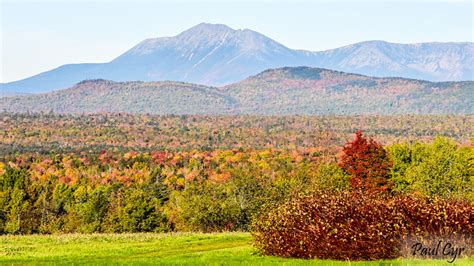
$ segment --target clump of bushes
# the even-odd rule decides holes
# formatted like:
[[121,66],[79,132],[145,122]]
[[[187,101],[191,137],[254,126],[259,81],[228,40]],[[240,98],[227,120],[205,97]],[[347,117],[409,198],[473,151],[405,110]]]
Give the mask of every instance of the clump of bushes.
[[402,195],[393,197],[378,193],[373,194],[344,192],[332,193],[315,192],[309,195],[303,195],[276,208],[271,209],[253,222],[253,234],[256,246],[263,254],[287,257],[347,260],[364,260],[387,259],[399,257],[404,239],[410,237],[436,235],[440,236],[461,235],[472,237],[474,233],[474,206],[466,201],[461,201],[445,199],[431,199]]

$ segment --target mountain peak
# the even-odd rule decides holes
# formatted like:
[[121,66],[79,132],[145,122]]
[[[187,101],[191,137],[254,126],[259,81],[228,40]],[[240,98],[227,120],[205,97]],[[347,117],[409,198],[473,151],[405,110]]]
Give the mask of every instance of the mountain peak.
[[179,41],[183,43],[185,42],[192,45],[199,42],[206,43],[210,43],[217,42],[219,43],[226,39],[227,36],[233,35],[237,31],[227,26],[222,24],[201,23],[181,33],[174,37]]
[[200,23],[179,34],[178,36],[183,35],[188,35],[192,34],[192,35],[196,34],[207,33],[230,32],[235,32],[235,30],[231,28],[226,25],[222,24],[201,23]]
[[[137,62],[141,65],[145,65],[148,69],[158,67],[168,68],[166,64],[159,65],[162,58],[172,58],[181,66],[189,68],[181,74],[188,80],[208,83],[206,78],[202,77],[201,68],[211,65],[221,64],[220,70],[213,74],[218,77],[227,75],[226,71],[233,69],[233,65],[238,65],[243,62],[256,61],[250,68],[256,69],[255,73],[276,65],[265,61],[270,57],[275,57],[269,60],[280,62],[275,66],[284,66],[289,57],[294,55],[292,51],[286,47],[260,33],[247,29],[233,29],[223,24],[201,23],[188,29],[173,37],[148,39],[143,41],[111,62],[115,63],[126,62],[128,64]],[[161,72],[156,71],[149,73],[150,79],[161,79]],[[238,76],[240,80],[249,76],[246,70]],[[231,83],[227,81],[214,81],[211,85]],[[172,79],[183,80],[182,76]]]
[[196,47],[203,46],[216,45],[225,41],[237,31],[223,24],[200,23],[172,37],[166,37],[150,38],[141,42],[121,56],[114,60],[115,61],[123,56],[127,57],[129,55],[145,55],[153,53],[160,49],[177,48],[182,50],[191,49],[195,49]]

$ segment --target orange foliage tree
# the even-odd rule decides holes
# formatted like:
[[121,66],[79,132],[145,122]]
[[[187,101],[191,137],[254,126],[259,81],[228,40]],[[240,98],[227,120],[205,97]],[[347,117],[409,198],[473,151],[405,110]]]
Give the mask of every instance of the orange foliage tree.
[[355,139],[351,142],[346,143],[343,148],[341,157],[338,163],[339,167],[350,175],[350,184],[353,189],[360,189],[370,191],[386,190],[389,188],[390,170],[392,163],[385,149],[381,145],[371,138],[365,138],[360,130],[355,133]]

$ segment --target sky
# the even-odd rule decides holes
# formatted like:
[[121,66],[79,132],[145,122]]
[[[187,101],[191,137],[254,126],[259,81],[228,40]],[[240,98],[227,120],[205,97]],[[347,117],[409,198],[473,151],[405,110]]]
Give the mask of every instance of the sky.
[[290,48],[317,51],[334,48],[357,42],[371,40],[382,40],[399,43],[474,41],[473,0],[404,1],[346,0],[327,1],[283,0],[220,0],[179,0],[175,1],[155,0],[82,0],[0,0],[0,58],[0,82],[8,82],[21,79],[70,63],[84,63],[107,62],[118,56],[144,39],[154,37],[173,36],[201,22],[225,24],[235,29],[253,29],[277,41]]

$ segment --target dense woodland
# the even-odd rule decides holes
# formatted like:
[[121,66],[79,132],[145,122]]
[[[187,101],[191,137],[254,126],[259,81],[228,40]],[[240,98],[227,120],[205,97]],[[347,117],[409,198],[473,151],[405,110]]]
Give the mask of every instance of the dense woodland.
[[[0,231],[6,233],[96,232],[123,232],[189,230],[213,231],[232,230],[247,230],[252,218],[257,215],[262,207],[283,201],[301,192],[319,189],[327,191],[342,191],[350,188],[350,171],[344,171],[332,157],[326,158],[315,149],[300,151],[235,149],[234,150],[175,152],[158,151],[149,153],[129,152],[125,153],[105,152],[98,155],[82,154],[61,154],[51,155],[23,154],[0,165],[1,202]],[[446,138],[436,138],[432,144],[397,144],[386,147],[392,164],[387,168],[392,191],[399,193],[417,192],[429,196],[474,200],[472,180],[472,148],[459,146]]]
[[280,117],[228,116],[219,117],[203,116],[167,116],[97,115],[77,116],[46,114],[4,114],[0,118],[2,154],[0,165],[0,233],[9,233],[187,231],[249,230],[252,222],[265,208],[284,202],[299,194],[314,191],[351,191],[356,173],[344,163],[349,155],[345,143],[352,140],[357,129],[363,129],[365,136],[372,136],[376,141],[376,151],[362,169],[367,169],[367,179],[382,178],[385,190],[396,194],[415,193],[427,196],[469,201],[474,201],[472,173],[473,152],[471,138],[473,116],[410,116],[308,117],[302,116]]
[[104,150],[117,152],[138,151],[211,151],[221,149],[251,148],[257,150],[271,148],[295,150],[293,149],[310,148],[335,155],[356,130],[361,130],[384,145],[402,142],[427,142],[438,136],[448,137],[462,145],[469,145],[474,129],[474,116],[434,115],[370,116],[224,116],[174,115],[162,116],[119,114],[69,115],[45,113],[41,114],[24,114],[0,113],[0,159],[8,155],[14,155],[28,152],[49,153],[78,152],[99,153]]

